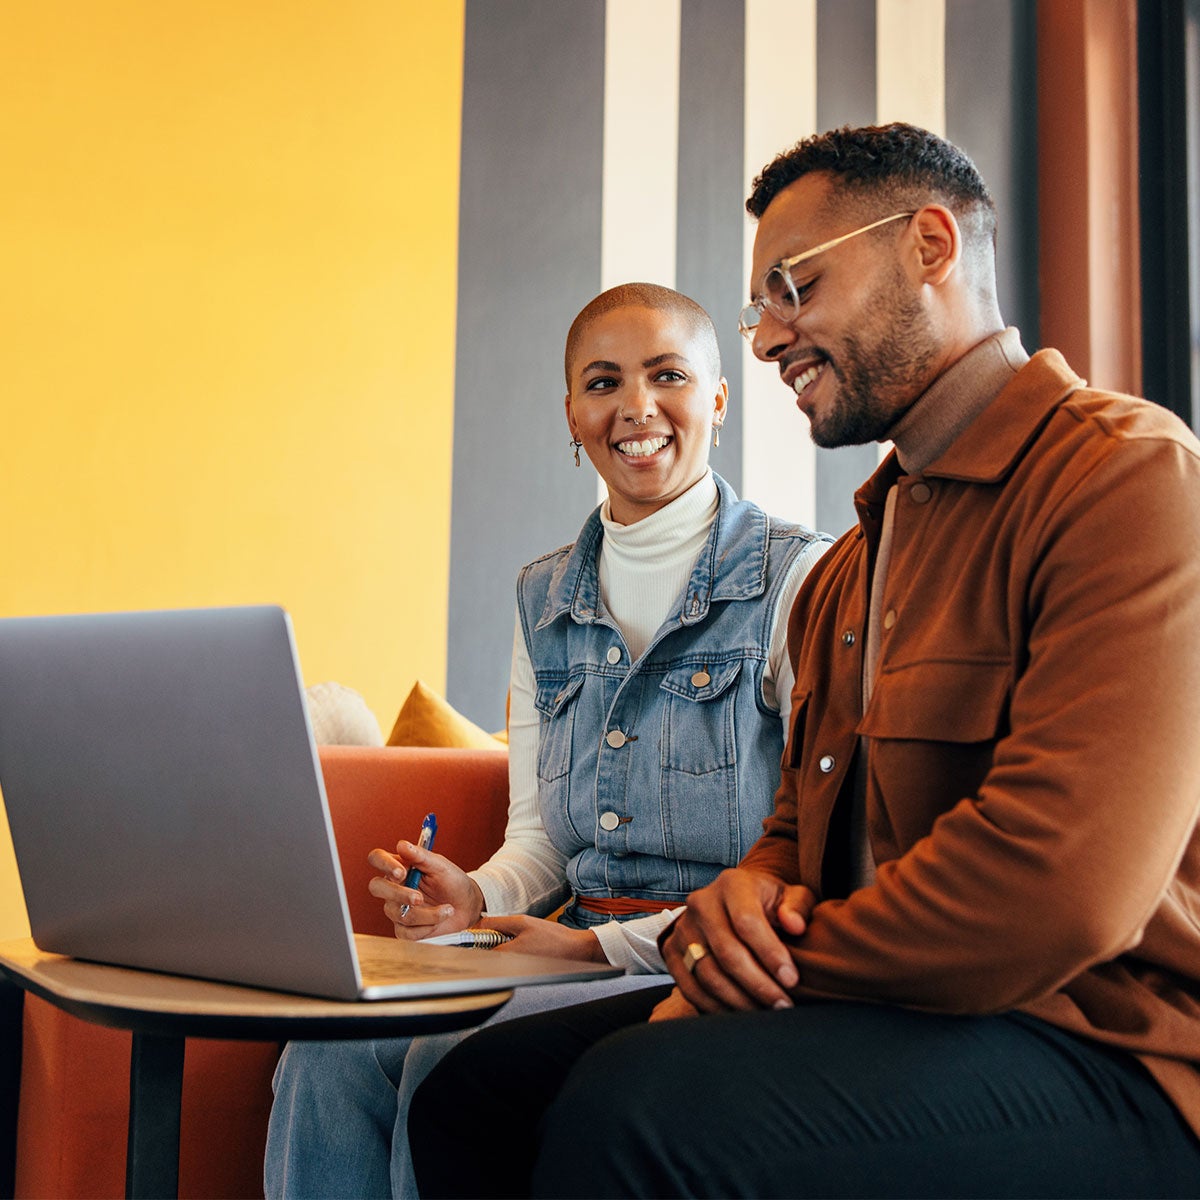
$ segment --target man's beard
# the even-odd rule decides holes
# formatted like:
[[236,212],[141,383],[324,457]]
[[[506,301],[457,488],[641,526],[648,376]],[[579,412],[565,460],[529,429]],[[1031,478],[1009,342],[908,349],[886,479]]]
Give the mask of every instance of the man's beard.
[[873,344],[866,344],[862,334],[846,336],[837,362],[830,359],[827,365],[837,379],[838,389],[831,410],[811,417],[810,435],[814,443],[826,449],[885,440],[889,431],[930,383],[929,375],[938,347],[932,326],[923,306],[902,279],[897,279],[894,286],[872,303],[866,315],[867,337],[873,327],[885,331]]

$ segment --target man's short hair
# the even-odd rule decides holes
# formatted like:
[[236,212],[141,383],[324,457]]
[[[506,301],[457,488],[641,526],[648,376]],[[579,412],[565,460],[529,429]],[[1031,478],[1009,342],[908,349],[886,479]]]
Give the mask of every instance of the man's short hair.
[[888,215],[882,211],[914,211],[926,203],[941,203],[952,212],[967,236],[983,239],[994,246],[996,223],[995,205],[985,183],[971,159],[956,146],[926,130],[903,122],[880,126],[844,127],[806,138],[771,161],[754,181],[745,209],[758,219],[781,191],[807,174],[825,172],[835,180],[834,202],[876,216]]
[[571,387],[571,369],[582,336],[595,319],[617,309],[639,307],[668,312],[684,321],[691,334],[701,345],[706,363],[712,370],[714,381],[721,375],[720,354],[716,329],[708,312],[690,297],[664,286],[641,282],[631,282],[610,288],[590,301],[575,318],[567,335],[564,359],[564,368],[568,392]]

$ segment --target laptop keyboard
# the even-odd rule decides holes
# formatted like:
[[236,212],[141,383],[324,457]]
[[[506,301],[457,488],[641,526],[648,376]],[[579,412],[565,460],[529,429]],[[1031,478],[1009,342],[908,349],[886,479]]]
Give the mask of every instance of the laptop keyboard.
[[364,984],[368,986],[375,984],[442,979],[457,979],[474,974],[465,964],[462,968],[447,964],[426,962],[398,961],[396,957],[382,948],[377,949],[363,946],[360,942],[357,948],[360,973]]

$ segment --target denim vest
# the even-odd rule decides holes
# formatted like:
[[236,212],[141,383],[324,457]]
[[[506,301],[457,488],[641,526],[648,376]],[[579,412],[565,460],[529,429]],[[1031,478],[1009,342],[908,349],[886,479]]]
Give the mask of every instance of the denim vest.
[[[598,508],[587,520],[577,541],[524,567],[518,579],[518,605],[523,632],[534,670],[540,726],[537,772],[540,813],[551,842],[569,858],[566,875],[575,896],[606,898],[626,896],[678,903],[739,860],[759,835],[779,783],[783,735],[779,714],[761,696],[772,625],[783,582],[796,556],[821,535],[771,518],[714,474],[718,492],[718,509],[678,607],[664,622],[636,663],[599,595],[598,557],[603,531]],[[610,918],[570,904],[563,920],[578,927],[601,923]]]

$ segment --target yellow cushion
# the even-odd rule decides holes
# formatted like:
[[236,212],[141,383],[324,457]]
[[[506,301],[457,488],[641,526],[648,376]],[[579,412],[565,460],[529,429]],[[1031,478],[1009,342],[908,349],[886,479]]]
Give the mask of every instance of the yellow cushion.
[[475,724],[458,712],[444,699],[418,679],[402,707],[386,744],[391,746],[453,747],[481,749],[503,748],[504,742]]

